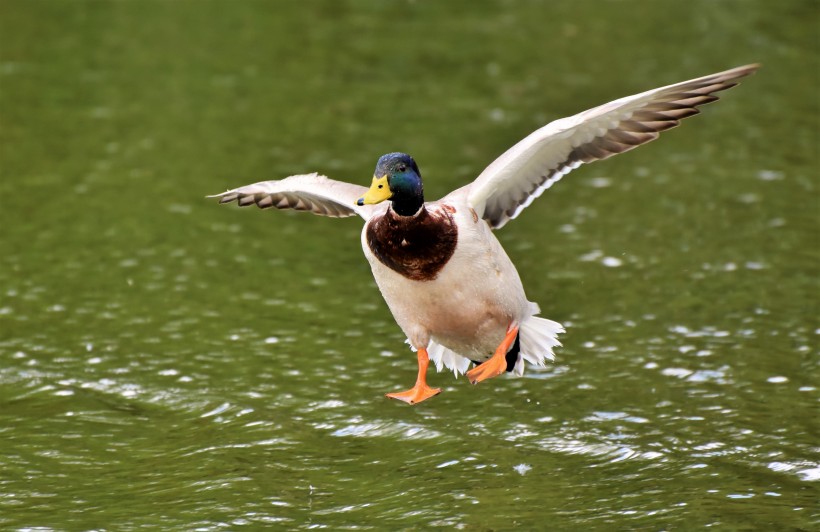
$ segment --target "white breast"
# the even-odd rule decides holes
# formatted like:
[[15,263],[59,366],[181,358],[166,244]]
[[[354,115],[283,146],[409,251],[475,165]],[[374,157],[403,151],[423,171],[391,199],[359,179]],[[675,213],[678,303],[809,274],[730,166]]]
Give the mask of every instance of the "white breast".
[[[362,245],[377,284],[395,319],[415,348],[427,347],[431,339],[465,357],[475,360],[484,360],[491,354],[503,338],[511,322],[519,323],[528,313],[529,308],[518,273],[486,222],[474,216],[469,207],[459,202],[448,206],[455,209],[453,216],[459,229],[456,249],[451,258],[432,281],[418,281],[409,279],[382,264],[369,248],[366,239],[366,227],[362,234]],[[444,207],[436,204],[426,204],[427,209],[433,212]]]

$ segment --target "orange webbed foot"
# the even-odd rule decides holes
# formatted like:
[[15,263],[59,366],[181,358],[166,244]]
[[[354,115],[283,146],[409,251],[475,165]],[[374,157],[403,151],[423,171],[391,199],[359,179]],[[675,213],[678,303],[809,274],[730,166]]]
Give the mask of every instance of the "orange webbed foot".
[[472,384],[476,384],[490,378],[500,375],[505,372],[507,364],[506,360],[504,356],[499,357],[494,354],[491,358],[468,371],[466,375]]
[[440,393],[442,389],[429,387],[426,382],[426,373],[429,362],[428,354],[426,348],[419,348],[417,352],[418,360],[418,374],[416,383],[413,388],[402,392],[388,393],[386,397],[400,400],[412,405],[423,401]]
[[407,391],[401,392],[390,393],[384,394],[388,397],[402,401],[412,405],[433,397],[441,392],[441,388],[431,388],[425,384],[420,386],[418,384]]
[[511,325],[502,341],[491,358],[468,371],[466,375],[472,384],[476,384],[490,378],[500,375],[506,371],[507,364],[506,355],[518,334],[519,328]]

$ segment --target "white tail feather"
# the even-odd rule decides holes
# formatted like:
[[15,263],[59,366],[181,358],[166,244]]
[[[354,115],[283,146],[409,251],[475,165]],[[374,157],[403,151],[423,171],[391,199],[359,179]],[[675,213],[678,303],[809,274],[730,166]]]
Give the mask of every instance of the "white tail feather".
[[431,339],[428,349],[428,356],[434,363],[438,372],[442,372],[443,366],[453,371],[455,377],[466,372],[471,362],[470,360],[439,344]]
[[562,345],[556,337],[565,331],[561,324],[551,320],[531,316],[522,321],[519,332],[520,344],[519,358],[514,367],[513,372],[519,376],[524,374],[524,360],[537,367],[544,367],[547,360],[554,361],[553,348]]

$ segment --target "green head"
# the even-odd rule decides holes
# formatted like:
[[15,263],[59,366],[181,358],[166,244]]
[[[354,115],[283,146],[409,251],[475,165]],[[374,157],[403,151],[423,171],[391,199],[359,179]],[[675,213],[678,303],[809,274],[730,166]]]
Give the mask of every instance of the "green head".
[[419,170],[413,158],[406,154],[397,152],[384,155],[378,160],[371,186],[365,195],[357,200],[357,205],[374,204],[390,199],[394,210],[398,214],[404,216],[414,215],[420,209],[424,202],[422,181]]

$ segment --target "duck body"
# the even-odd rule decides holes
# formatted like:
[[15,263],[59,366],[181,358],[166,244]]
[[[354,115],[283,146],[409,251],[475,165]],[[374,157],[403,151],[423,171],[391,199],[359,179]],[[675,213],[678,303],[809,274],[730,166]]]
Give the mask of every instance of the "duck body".
[[[432,360],[438,368],[447,367],[457,374],[466,373],[471,382],[476,383],[507,371],[523,374],[525,359],[540,367],[553,357],[553,348],[559,344],[556,336],[564,330],[559,323],[534,317],[539,311],[538,306],[527,300],[518,272],[492,231],[491,227],[471,206],[467,189],[460,189],[439,201],[425,203],[419,168],[411,156],[398,152],[384,155],[378,161],[371,188],[356,203],[360,205],[382,204],[386,198],[391,200],[387,207],[372,211],[362,233],[362,248],[371,266],[374,278],[397,323],[406,335],[409,343],[423,361]],[[415,388],[388,396],[412,402],[426,399],[418,392],[427,386],[421,374]],[[427,389],[426,394],[434,394],[439,390]],[[478,366],[468,371],[471,362]]]
[[[426,204],[413,216],[399,216],[390,208],[370,219],[362,233],[362,246],[376,282],[396,321],[415,349],[434,343],[460,355],[459,368],[465,368],[470,362],[488,360],[504,336],[510,324],[523,322],[530,309],[518,272],[487,224],[462,202],[447,201]],[[429,242],[435,242],[443,236],[445,241],[430,247]],[[385,246],[383,240],[389,240],[393,245]]]
[[754,73],[759,65],[747,65],[618,99],[551,123],[530,134],[497,158],[472,182],[437,201],[425,202],[421,174],[415,160],[405,153],[388,153],[379,159],[369,188],[310,174],[293,176],[277,181],[258,182],[217,195],[221,203],[236,201],[240,206],[255,205],[261,208],[295,209],[331,217],[359,216],[365,220],[360,242],[380,292],[411,347],[417,352],[418,372],[415,385],[410,390],[386,395],[414,405],[441,392],[427,385],[426,373],[431,360],[440,372],[445,366],[457,375],[464,372],[473,385],[508,371],[522,376],[526,362],[538,367],[553,359],[553,349],[560,345],[557,336],[565,331],[559,323],[539,317],[538,305],[528,301],[517,270],[493,233],[515,217],[558,180],[579,166],[619,154],[656,139],[662,131],[677,126],[680,120],[698,113],[698,106],[718,100],[716,93],[735,86],[739,79]]

